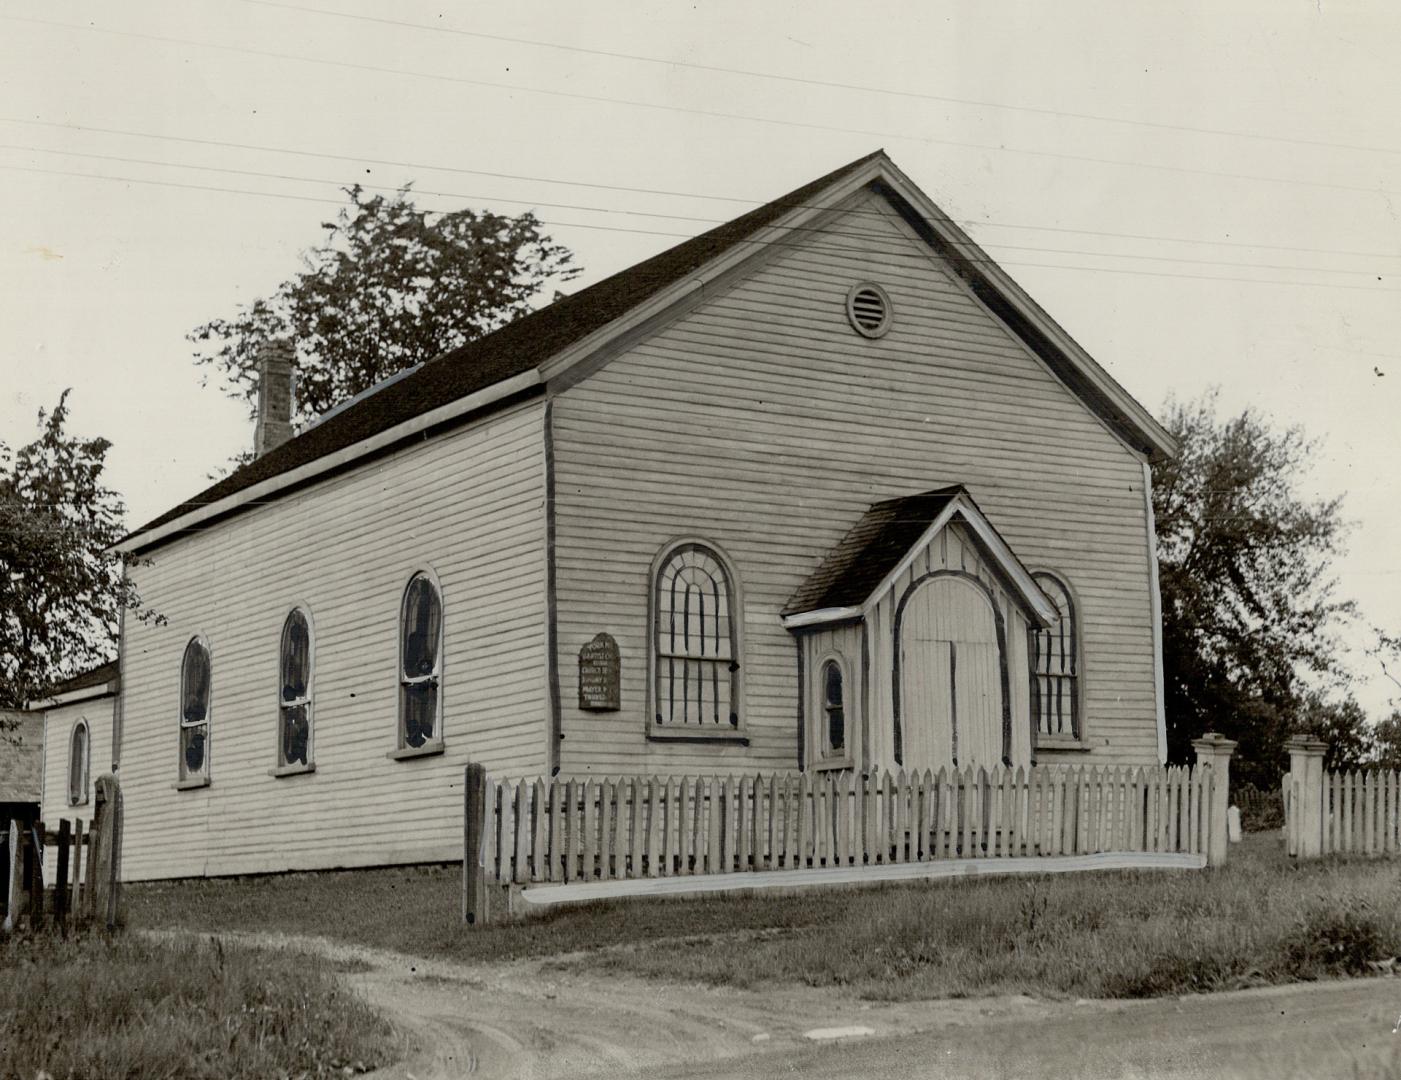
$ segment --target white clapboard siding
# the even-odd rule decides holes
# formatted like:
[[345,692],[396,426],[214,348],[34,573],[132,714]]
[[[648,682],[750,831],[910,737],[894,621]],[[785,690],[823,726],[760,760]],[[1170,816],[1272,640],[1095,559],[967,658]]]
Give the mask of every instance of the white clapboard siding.
[[[47,709],[43,717],[44,747],[40,817],[51,830],[56,829],[61,818],[81,821],[86,829],[91,823],[95,808],[95,782],[98,776],[111,772],[114,706],[116,695],[105,695]],[[87,724],[89,736],[88,774],[84,800],[76,805],[69,803],[69,757],[73,730],[80,721]],[[56,852],[45,849],[45,881],[51,884],[56,866]]]
[[[127,879],[460,859],[463,765],[470,757],[502,777],[544,771],[547,740],[543,403],[537,401],[507,409],[430,441],[396,452],[157,549],[132,571],[142,602],[167,620],[159,626],[129,617],[126,623],[124,729],[120,750],[127,833],[123,857]],[[401,597],[411,575],[422,568],[435,572],[441,587],[444,619],[442,653],[443,755],[404,761],[386,759],[397,739],[398,626]],[[307,608],[313,629],[314,773],[276,779],[278,648],[283,619],[297,604]],[[196,633],[209,639],[212,662],[210,787],[176,792],[179,671],[184,645]]]
[[[1080,603],[1085,732],[1096,763],[1155,763],[1157,751],[1146,513],[1140,461],[934,259],[879,197],[863,193],[832,231],[802,240],[559,395],[554,403],[558,640],[563,732],[561,767],[567,773],[781,770],[797,762],[797,648],[776,617],[789,597],[872,502],[962,482],[1025,564],[1054,571],[1071,584]],[[745,605],[742,720],[750,746],[647,741],[648,571],[660,548],[680,536],[711,540],[734,560]],[[602,629],[617,638],[622,658],[622,711],[590,714],[577,709],[578,650]],[[845,319],[846,291],[859,279],[879,282],[891,297],[895,317],[889,333],[875,341],[857,336]],[[1015,732],[1030,739],[1025,626],[1006,606]],[[890,682],[873,654],[865,695],[873,697],[872,764],[890,768],[884,706]]]

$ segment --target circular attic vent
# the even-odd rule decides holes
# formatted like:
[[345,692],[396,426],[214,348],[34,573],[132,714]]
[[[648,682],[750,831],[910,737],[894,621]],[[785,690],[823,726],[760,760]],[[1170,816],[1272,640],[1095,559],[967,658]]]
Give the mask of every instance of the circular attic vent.
[[854,329],[867,338],[879,338],[888,331],[891,321],[891,306],[889,298],[884,289],[874,283],[859,283],[850,290],[847,297],[847,315]]

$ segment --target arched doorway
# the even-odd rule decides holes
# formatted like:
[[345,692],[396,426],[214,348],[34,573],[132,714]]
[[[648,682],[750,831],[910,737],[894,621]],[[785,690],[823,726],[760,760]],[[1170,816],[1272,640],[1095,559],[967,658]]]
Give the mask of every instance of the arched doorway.
[[894,690],[895,724],[903,765],[915,768],[936,768],[949,764],[994,767],[1010,760],[1010,711],[1005,630],[1000,612],[986,586],[974,576],[958,571],[937,571],[914,582],[901,599],[896,613]]

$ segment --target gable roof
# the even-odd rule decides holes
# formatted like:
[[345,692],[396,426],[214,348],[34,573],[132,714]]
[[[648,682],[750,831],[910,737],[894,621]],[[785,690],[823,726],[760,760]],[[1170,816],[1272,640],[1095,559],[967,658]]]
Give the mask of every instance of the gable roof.
[[541,365],[593,335],[605,332],[647,302],[659,298],[772,227],[788,228],[797,220],[826,208],[821,204],[850,185],[871,184],[891,198],[916,228],[976,291],[1108,425],[1144,452],[1171,455],[1175,449],[1171,437],[931,201],[897,169],[883,151],[874,151],[727,223],[680,244],[432,360],[413,371],[388,380],[222,480],[132,532],[116,548],[132,553],[204,525],[249,503],[291,488],[340,463],[399,443],[396,433],[416,421],[425,421],[404,438],[465,414],[468,406],[500,404],[539,389]]
[[786,626],[816,625],[858,617],[886,591],[889,584],[904,569],[905,561],[927,545],[939,531],[956,519],[968,525],[980,550],[1007,582],[1013,594],[1032,617],[1051,622],[1056,610],[962,484],[923,493],[898,497],[873,504],[795,592],[781,612]]
[[118,692],[120,682],[118,661],[114,659],[54,684],[43,698],[26,704],[29,709],[41,709],[80,700],[113,695]]

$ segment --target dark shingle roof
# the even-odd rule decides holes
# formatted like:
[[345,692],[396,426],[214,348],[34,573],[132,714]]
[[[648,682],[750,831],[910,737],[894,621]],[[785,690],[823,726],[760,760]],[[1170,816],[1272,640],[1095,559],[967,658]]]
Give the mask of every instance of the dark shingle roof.
[[960,484],[920,494],[900,497],[873,504],[788,601],[782,613],[788,615],[829,608],[855,607],[864,603],[954,498],[960,495],[971,498]]
[[49,691],[47,696],[51,697],[76,691],[102,686],[118,678],[118,662],[113,660],[57,683]]
[[129,540],[197,509],[367,439],[415,417],[533,368],[696,270],[832,184],[884,154],[878,150],[708,232],[691,239],[431,361],[417,371],[300,434],[132,533]]

